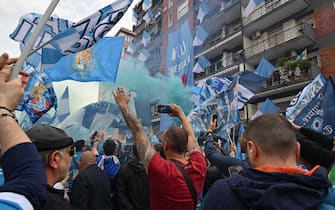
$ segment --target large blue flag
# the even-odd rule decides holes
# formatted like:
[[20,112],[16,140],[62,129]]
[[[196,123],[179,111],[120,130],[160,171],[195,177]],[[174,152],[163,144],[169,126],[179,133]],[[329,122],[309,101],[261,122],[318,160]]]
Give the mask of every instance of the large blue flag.
[[176,75],[181,78],[184,84],[189,86],[193,86],[194,84],[193,72],[192,72],[194,60],[193,51],[192,38],[192,34],[189,27],[189,23],[186,21],[177,31],[168,34],[168,43],[166,60],[166,76]]
[[[35,44],[32,50],[37,49],[44,45],[43,49],[39,50],[28,58],[28,64],[33,66],[37,70],[44,69],[58,61],[62,56],[81,51],[91,46],[103,37],[122,17],[132,2],[131,0],[118,0],[76,23],[55,17],[51,17],[45,26],[38,40]],[[23,47],[26,44],[40,19],[41,15],[35,13],[31,13],[22,17],[17,28],[15,30],[10,36],[13,40],[20,42]]]
[[55,64],[46,70],[45,71],[51,81],[60,81],[69,79],[83,82],[98,81],[108,81],[115,82],[116,78],[122,51],[124,39],[124,37],[106,37],[102,39],[91,48],[86,49],[86,50],[63,57]]
[[200,22],[201,24],[202,22],[203,21],[205,16],[208,14],[209,10],[209,9],[206,4],[205,1],[202,1],[202,2],[199,9],[198,13],[197,18]]
[[[287,110],[286,114],[288,119],[291,120],[298,125],[305,127],[310,128],[316,131],[324,134],[330,137],[334,136],[335,121],[333,115],[335,110],[334,105],[335,94],[333,80],[329,77],[324,84],[317,81],[319,80],[315,80],[305,87],[301,94],[297,96],[298,98],[293,99],[290,105]],[[294,107],[297,110],[293,110]]]
[[58,126],[62,128],[65,128],[73,126],[78,126],[83,127],[92,131],[101,130],[106,130],[112,126],[117,127],[125,124],[119,109],[116,104],[105,101],[101,101],[96,103],[92,103],[78,110],[69,116],[61,123]]

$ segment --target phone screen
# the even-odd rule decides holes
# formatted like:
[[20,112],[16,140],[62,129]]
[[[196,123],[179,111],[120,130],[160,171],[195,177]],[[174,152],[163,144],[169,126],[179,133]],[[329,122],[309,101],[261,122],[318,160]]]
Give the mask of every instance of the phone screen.
[[217,114],[213,114],[212,117],[212,121],[216,120],[215,128],[216,127],[218,127],[218,118]]
[[158,105],[158,107],[157,111],[160,113],[171,113],[171,109],[169,105]]

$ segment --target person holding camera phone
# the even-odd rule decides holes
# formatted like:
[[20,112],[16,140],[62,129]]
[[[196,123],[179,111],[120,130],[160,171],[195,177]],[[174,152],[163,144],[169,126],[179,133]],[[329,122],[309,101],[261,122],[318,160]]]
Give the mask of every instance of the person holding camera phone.
[[[175,104],[170,104],[170,116],[178,117],[181,121],[182,127],[173,126],[167,129],[163,136],[163,149],[166,159],[162,158],[158,152],[156,152],[150,140],[146,135],[140,122],[127,106],[131,95],[126,93],[123,88],[119,87],[113,93],[116,102],[120,109],[122,114],[134,137],[137,150],[141,161],[142,161],[148,175],[150,188],[150,201],[152,210],[194,210],[197,204],[197,200],[202,190],[206,173],[206,164],[205,159],[196,140],[191,124],[188,121],[181,107]],[[189,153],[188,157],[186,154],[187,150]]]

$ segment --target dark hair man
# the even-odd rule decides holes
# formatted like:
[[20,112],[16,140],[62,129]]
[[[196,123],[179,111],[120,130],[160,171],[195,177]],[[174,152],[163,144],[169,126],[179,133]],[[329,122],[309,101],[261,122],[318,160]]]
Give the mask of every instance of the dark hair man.
[[299,156],[299,143],[296,142],[295,132],[289,122],[283,116],[275,114],[269,115],[262,115],[252,121],[245,131],[244,137],[246,142],[246,155],[253,169],[244,169],[238,174],[229,179],[217,181],[209,191],[206,196],[203,205],[203,209],[210,210],[215,209],[219,210],[224,209],[237,209],[241,210],[246,209],[295,209],[317,209],[324,199],[330,186],[327,176],[327,172],[324,168],[316,167],[309,171],[301,169],[296,167],[296,162]]
[[12,70],[11,64],[15,63],[17,59],[12,59],[8,57],[8,54],[2,54],[0,57],[0,133],[1,157],[0,162],[4,171],[5,181],[4,185],[0,187],[0,209],[13,210],[17,210],[26,209],[24,210],[40,209],[43,205],[44,201],[47,196],[46,186],[47,182],[42,163],[39,157],[36,149],[27,136],[17,123],[14,115],[12,112],[21,100],[24,92],[24,82],[20,77],[9,81],[9,76]]
[[45,204],[43,209],[47,210],[60,209],[71,209],[70,205],[64,198],[64,190],[61,190],[53,188],[56,182],[60,182],[67,176],[72,158],[75,152],[73,145],[73,139],[67,135],[65,131],[61,129],[52,126],[46,125],[40,125],[34,127],[30,129],[26,132],[29,137],[32,141],[39,152],[42,161],[45,167],[45,173],[47,177],[47,184],[48,196]]
[[[194,210],[198,198],[203,186],[206,172],[206,162],[195,137],[191,124],[188,121],[181,107],[174,104],[170,104],[171,111],[170,116],[174,116],[179,118],[183,128],[176,127],[172,127],[167,130],[163,137],[163,150],[167,159],[163,159],[155,150],[150,140],[146,135],[140,122],[128,108],[128,103],[130,98],[130,94],[126,94],[123,88],[119,88],[113,94],[116,102],[118,105],[124,118],[134,137],[136,146],[140,159],[144,165],[148,174],[150,189],[150,200],[152,210],[163,210],[167,209],[182,210]],[[187,150],[189,152],[189,156],[184,155]],[[192,182],[194,190],[192,189],[190,182]],[[188,182],[185,181],[188,176]],[[172,162],[172,158],[176,163]],[[181,173],[183,169],[184,174]]]
[[80,172],[75,179],[73,183],[71,195],[70,200],[72,205],[75,209],[86,210],[96,209],[102,210],[113,209],[113,204],[112,200],[109,180],[107,176],[96,164],[96,157],[92,151],[86,151],[82,153],[78,164]]
[[150,210],[149,189],[149,183],[147,174],[143,165],[139,158],[138,154],[135,143],[132,148],[133,154],[132,158],[126,162],[126,164],[122,166],[122,168],[118,174],[116,186],[118,202],[119,206],[119,210]]

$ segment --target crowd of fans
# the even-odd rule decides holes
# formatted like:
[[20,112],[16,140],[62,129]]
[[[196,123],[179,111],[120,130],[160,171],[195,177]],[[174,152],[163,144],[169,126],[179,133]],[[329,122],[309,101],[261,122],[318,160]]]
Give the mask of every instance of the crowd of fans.
[[[112,94],[134,138],[131,157],[122,162],[122,148],[120,140],[109,138],[105,131],[96,132],[91,138],[91,145],[86,145],[84,140],[74,141],[64,130],[46,125],[35,126],[25,133],[18,125],[13,111],[22,98],[25,84],[20,78],[8,80],[15,59],[10,59],[6,53],[0,56],[0,128],[1,164],[6,182],[0,187],[0,209],[88,209],[143,210],[188,210],[203,209],[207,210],[224,209],[335,209],[335,197],[332,176],[334,170],[335,154],[334,140],[312,130],[294,124],[279,114],[262,115],[251,121],[241,137],[241,150],[246,154],[247,160],[235,159],[235,144],[229,154],[223,154],[219,138],[215,133],[216,120],[210,122],[207,133],[198,139],[195,136],[191,125],[180,106],[171,103],[169,115],[180,119],[181,127],[174,126],[167,129],[164,134],[160,145],[154,145],[144,131],[140,122],[127,106],[131,96],[120,86]],[[200,147],[198,142],[202,142],[204,149]]]

